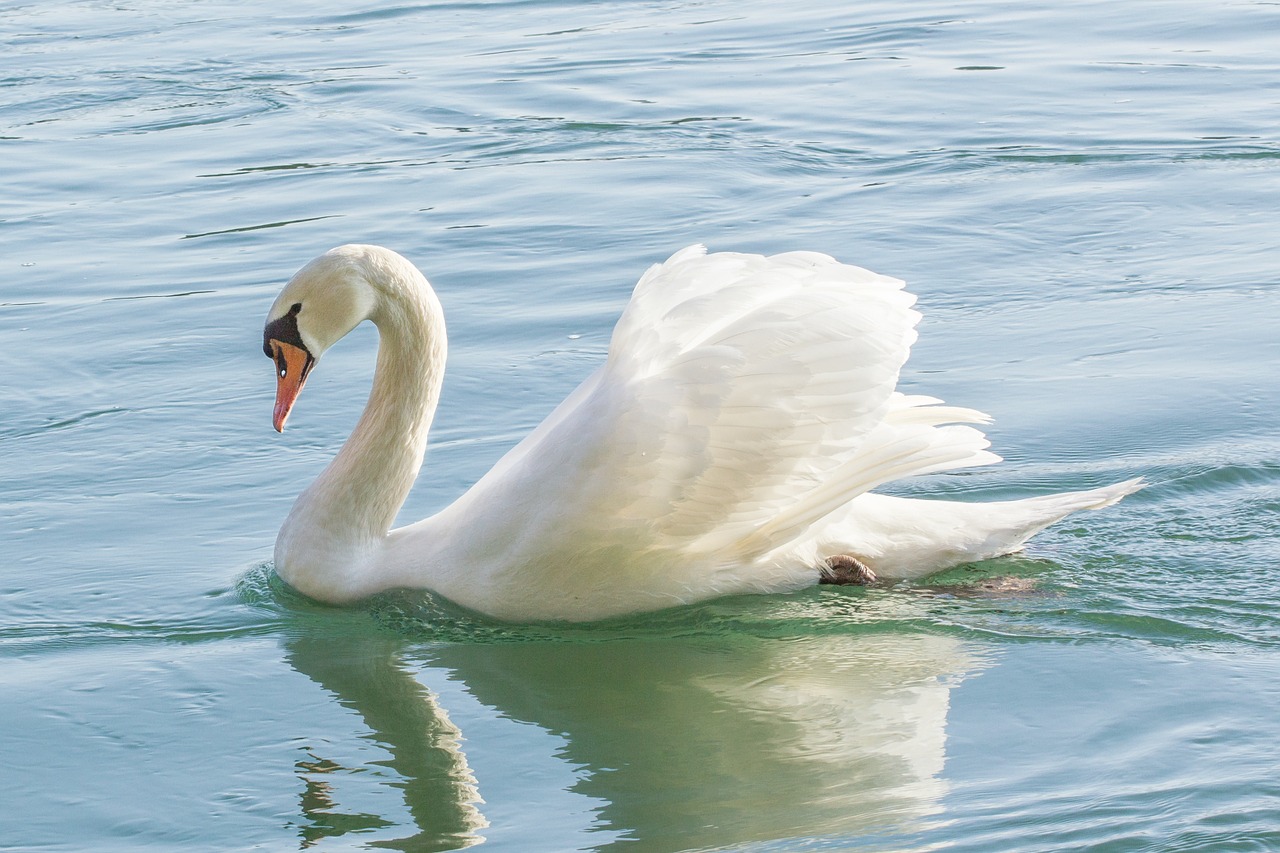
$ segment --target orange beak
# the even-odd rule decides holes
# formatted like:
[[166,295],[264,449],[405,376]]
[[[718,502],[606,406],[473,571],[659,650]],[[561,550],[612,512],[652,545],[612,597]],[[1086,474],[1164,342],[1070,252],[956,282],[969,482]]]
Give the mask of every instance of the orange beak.
[[277,392],[273,416],[273,426],[279,432],[283,432],[285,423],[315,360],[307,350],[298,346],[272,339],[269,343],[276,366],[278,379]]

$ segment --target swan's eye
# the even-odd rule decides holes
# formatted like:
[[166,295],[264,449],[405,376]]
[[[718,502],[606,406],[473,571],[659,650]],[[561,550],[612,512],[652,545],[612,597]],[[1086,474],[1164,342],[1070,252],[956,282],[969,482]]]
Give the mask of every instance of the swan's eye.
[[287,375],[287,361],[281,347],[275,340],[269,341],[270,351],[268,354],[275,362],[279,378],[284,379]]
[[283,342],[270,337],[264,345],[267,354],[274,362],[278,378],[282,383],[287,379],[295,383],[300,388],[307,377],[316,360],[299,340],[299,345]]

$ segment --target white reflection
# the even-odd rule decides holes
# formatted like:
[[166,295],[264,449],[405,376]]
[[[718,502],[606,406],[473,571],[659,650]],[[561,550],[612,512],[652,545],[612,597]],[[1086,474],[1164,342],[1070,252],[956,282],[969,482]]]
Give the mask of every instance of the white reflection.
[[[448,668],[478,700],[509,718],[532,723],[565,739],[556,757],[578,769],[574,791],[601,802],[595,843],[608,847],[607,835],[633,851],[719,847],[789,839],[876,833],[901,834],[924,829],[944,793],[945,728],[952,687],[979,664],[967,645],[951,637],[910,634],[864,633],[788,640],[742,636],[591,642],[546,642],[452,645],[423,652],[434,666]],[[476,842],[484,825],[476,782],[458,745],[458,731],[402,664],[395,643],[356,641],[363,651],[337,662],[332,643],[291,648],[292,663],[360,713],[391,752],[415,826],[413,837],[377,845],[394,849],[444,849]],[[506,793],[520,781],[503,779]],[[363,674],[339,673],[352,666]]]
[[[385,638],[343,638],[299,638],[288,642],[288,660],[295,668],[335,694],[341,704],[358,712],[374,734],[374,739],[391,753],[391,760],[385,763],[401,778],[392,785],[401,788],[413,825],[408,836],[393,831],[396,840],[377,843],[382,848],[408,850],[448,850],[471,846],[484,840],[479,831],[489,825],[477,807],[482,803],[476,781],[461,747],[461,734],[432,694],[407,671],[399,658],[403,643]],[[325,838],[393,826],[395,822],[366,812],[344,810],[327,778],[336,772],[352,770],[312,751],[296,767],[305,787],[302,796],[301,848],[305,849]]]

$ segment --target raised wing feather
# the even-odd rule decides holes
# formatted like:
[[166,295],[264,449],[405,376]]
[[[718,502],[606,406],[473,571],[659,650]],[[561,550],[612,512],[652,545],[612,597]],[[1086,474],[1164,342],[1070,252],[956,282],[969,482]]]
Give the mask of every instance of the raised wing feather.
[[619,451],[620,476],[636,490],[631,501],[619,508],[623,518],[648,526],[661,545],[699,551],[714,551],[745,537],[818,486],[851,457],[886,416],[897,378],[914,338],[917,316],[900,282],[810,252],[765,257],[734,254],[707,255],[694,246],[645,274],[614,332],[604,382],[629,388],[614,447]]
[[947,422],[984,420],[981,414],[893,391],[915,335],[916,312],[901,282],[809,252],[777,255],[712,254],[692,246],[644,274],[614,332],[607,361],[461,499],[425,524],[448,530],[449,551],[441,563],[511,568],[489,569],[490,595],[509,595],[504,585],[520,577],[525,597],[568,587],[585,598],[622,601],[626,590],[671,601],[749,587],[749,576],[717,577],[715,567],[745,566],[799,537],[833,510],[891,478],[991,460],[979,431]]

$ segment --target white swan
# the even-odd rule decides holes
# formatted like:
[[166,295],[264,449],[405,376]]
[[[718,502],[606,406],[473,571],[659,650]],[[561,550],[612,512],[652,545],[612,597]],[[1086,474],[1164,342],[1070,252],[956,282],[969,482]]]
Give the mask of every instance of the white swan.
[[390,530],[421,464],[443,377],[447,339],[440,303],[422,274],[404,258],[382,247],[349,244],[320,256],[294,275],[270,309],[263,347],[278,367],[275,429],[281,430],[312,365],[329,347],[367,318],[380,330],[380,346],[370,399],[356,427],[333,461],[299,497],[276,539],[275,570],[287,583],[312,598],[340,604],[395,587],[425,588],[478,612],[506,620],[588,620],[667,607],[726,594],[794,590],[820,582],[913,577],[1014,551],[1036,532],[1078,509],[1105,507],[1142,486],[1136,479],[1099,489],[993,503],[906,499],[872,494],[871,488],[902,477],[998,461],[981,432],[966,424],[987,422],[982,413],[894,391],[919,318],[901,282],[806,251],[764,257],[687,248],[644,273],[612,335],[607,361],[455,503],[418,523]]

